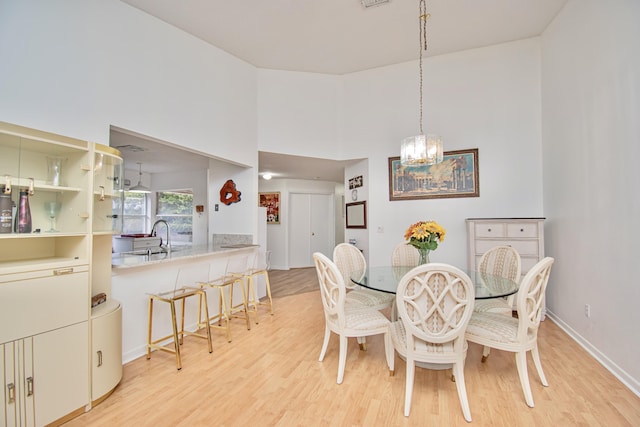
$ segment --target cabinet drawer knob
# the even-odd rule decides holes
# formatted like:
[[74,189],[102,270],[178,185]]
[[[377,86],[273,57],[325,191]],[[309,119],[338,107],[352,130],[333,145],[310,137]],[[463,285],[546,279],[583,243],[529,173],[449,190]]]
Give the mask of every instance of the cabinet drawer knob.
[[520,232],[524,232],[524,229],[522,228],[521,227]]
[[74,270],[71,266],[70,268],[60,269],[54,270],[53,273],[56,277],[57,276],[68,274],[72,274],[74,271]]
[[97,367],[101,367],[103,363],[102,355],[102,351],[100,349],[98,352],[97,350],[98,362]]
[[490,228],[486,231],[490,232],[493,230]]

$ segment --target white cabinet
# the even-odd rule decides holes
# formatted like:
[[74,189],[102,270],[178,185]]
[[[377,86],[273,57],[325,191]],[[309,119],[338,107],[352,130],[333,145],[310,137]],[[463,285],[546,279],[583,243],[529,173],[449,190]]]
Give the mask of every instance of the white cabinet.
[[92,404],[95,405],[108,396],[120,381],[122,377],[122,310],[121,305],[113,300],[109,300],[97,309],[92,318],[92,342],[91,346],[92,350],[91,370],[92,376]]
[[[7,123],[0,122],[0,191],[4,195],[2,202],[6,204],[8,195],[15,207],[20,205],[20,192],[28,196],[32,228],[0,227],[0,339],[3,388],[1,393],[0,418],[10,425],[26,426],[59,423],[90,408],[92,396],[108,394],[121,379],[121,313],[117,302],[108,300],[108,304],[91,308],[91,297],[99,293],[110,296],[111,282],[111,235],[121,227],[122,166],[123,162],[119,152],[109,147]],[[94,359],[90,352],[94,343],[102,355],[107,354],[105,369],[94,371],[90,364]],[[91,383],[93,377],[99,384],[94,388]],[[55,203],[60,210],[49,209]]]
[[88,391],[88,370],[86,352],[88,341],[87,321],[0,345],[2,349],[3,384],[2,399],[4,405],[0,405],[0,416],[4,411],[4,419],[7,426],[45,426],[69,414],[84,412]]
[[506,245],[514,247],[519,253],[521,257],[522,267],[521,273],[523,277],[538,261],[544,258],[544,218],[467,218],[467,222],[468,270],[477,270],[477,266],[482,255],[492,247]]

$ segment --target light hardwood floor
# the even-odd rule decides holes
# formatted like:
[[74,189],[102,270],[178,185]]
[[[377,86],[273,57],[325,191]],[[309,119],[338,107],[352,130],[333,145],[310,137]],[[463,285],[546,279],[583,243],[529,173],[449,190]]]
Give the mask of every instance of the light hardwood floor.
[[[416,370],[411,417],[404,417],[405,363],[396,356],[396,375],[389,376],[384,356],[382,337],[368,338],[368,351],[360,351],[355,340],[350,338],[344,382],[336,385],[338,346],[337,336],[332,337],[325,360],[317,362],[323,337],[324,319],[319,293],[314,269],[298,269],[287,273],[271,272],[272,287],[276,295],[274,316],[269,316],[263,307],[260,312],[260,323],[247,332],[242,320],[233,321],[232,342],[227,344],[221,331],[214,331],[214,353],[208,354],[205,341],[187,337],[183,347],[183,370],[176,372],[174,355],[155,351],[149,361],[143,357],[125,365],[123,380],[110,397],[92,410],[69,422],[64,426],[432,426],[465,426],[455,386],[450,379],[450,371]],[[536,407],[526,407],[518,378],[513,354],[493,350],[487,362],[481,363],[481,347],[470,343],[465,372],[467,389],[474,426],[640,426],[640,400],[551,321],[547,319],[542,324],[539,337],[541,359],[550,387],[542,387],[529,356],[529,374]],[[307,292],[295,293],[298,285]]]

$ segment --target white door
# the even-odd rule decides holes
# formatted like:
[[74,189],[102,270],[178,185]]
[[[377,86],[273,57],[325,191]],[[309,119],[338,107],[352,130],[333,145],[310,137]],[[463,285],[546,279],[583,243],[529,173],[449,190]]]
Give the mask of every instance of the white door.
[[334,244],[334,217],[333,194],[310,194],[290,193],[289,268],[310,267],[314,265],[312,256],[314,252],[320,252],[331,257]]

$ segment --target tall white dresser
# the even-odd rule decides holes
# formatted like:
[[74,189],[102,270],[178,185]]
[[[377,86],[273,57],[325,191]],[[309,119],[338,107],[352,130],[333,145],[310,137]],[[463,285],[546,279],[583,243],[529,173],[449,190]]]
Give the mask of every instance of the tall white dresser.
[[472,271],[476,270],[481,256],[492,247],[506,245],[514,247],[520,253],[522,264],[522,277],[538,262],[544,258],[544,218],[466,218],[468,250],[468,269]]

